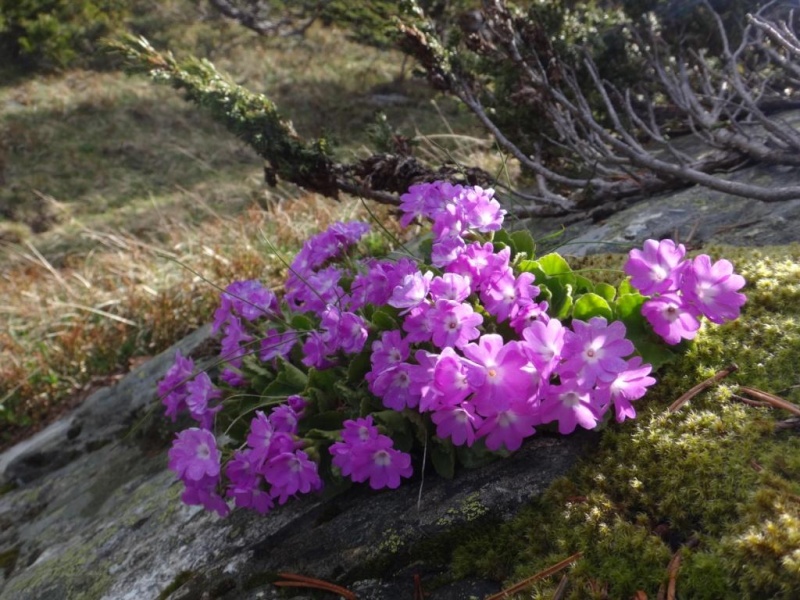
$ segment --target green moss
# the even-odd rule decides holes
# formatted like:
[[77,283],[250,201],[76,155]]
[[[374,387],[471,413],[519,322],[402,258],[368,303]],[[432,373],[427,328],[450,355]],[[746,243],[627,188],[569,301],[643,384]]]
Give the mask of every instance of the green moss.
[[[607,427],[597,451],[510,522],[477,539],[460,544],[453,553],[452,569],[459,577],[474,574],[517,581],[580,551],[584,554],[571,570],[568,598],[631,597],[638,589],[655,598],[667,575],[667,566],[673,553],[680,548],[683,558],[676,585],[681,598],[797,598],[800,588],[800,441],[793,432],[775,430],[775,422],[790,416],[777,411],[745,405],[735,398],[740,383],[778,394],[788,400],[800,402],[800,376],[797,369],[800,352],[800,245],[756,250],[724,248],[704,249],[714,258],[726,256],[746,278],[748,301],[739,320],[721,327],[705,324],[698,338],[680,358],[657,374],[659,382],[637,406],[637,420]],[[734,361],[740,369],[716,387],[697,396],[673,414],[666,407],[682,393]],[[621,257],[601,257],[582,260],[583,268],[618,268]],[[552,577],[526,593],[526,597],[550,597],[557,582]]]
[[0,552],[0,570],[2,570],[4,578],[8,579],[12,574],[16,565],[17,560],[19,556],[19,547],[17,546],[5,551]]
[[165,600],[174,592],[180,588],[191,579],[195,574],[191,571],[180,571],[175,577],[171,583],[161,592],[157,598],[157,600]]

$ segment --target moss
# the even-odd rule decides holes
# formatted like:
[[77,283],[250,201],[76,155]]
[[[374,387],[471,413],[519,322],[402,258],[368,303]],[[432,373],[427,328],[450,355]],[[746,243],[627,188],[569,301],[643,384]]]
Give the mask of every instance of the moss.
[[191,579],[195,574],[191,571],[180,571],[175,577],[169,585],[158,595],[157,600],[165,600],[174,592],[180,588]]
[[[800,378],[797,368],[800,351],[800,245],[786,247],[755,250],[724,248],[704,249],[713,257],[726,256],[746,278],[748,301],[739,320],[721,327],[705,325],[697,339],[679,359],[658,373],[659,382],[644,400],[637,402],[637,420],[608,426],[596,451],[516,518],[476,540],[463,542],[453,553],[452,569],[461,577],[473,574],[519,581],[581,550],[583,557],[571,570],[568,598],[631,597],[638,589],[655,598],[666,577],[670,557],[680,548],[683,558],[676,585],[681,598],[797,598],[800,590],[800,440],[793,432],[775,430],[775,422],[789,415],[740,403],[735,398],[739,384],[760,388],[800,402]],[[734,361],[740,369],[718,386],[699,395],[674,414],[665,409],[678,395]],[[582,261],[582,268],[619,268],[624,257],[591,257]],[[525,597],[550,597],[556,581],[542,582]]]
[[12,574],[16,565],[17,560],[19,557],[19,547],[17,546],[5,551],[0,552],[0,570],[2,570],[4,578],[8,579]]

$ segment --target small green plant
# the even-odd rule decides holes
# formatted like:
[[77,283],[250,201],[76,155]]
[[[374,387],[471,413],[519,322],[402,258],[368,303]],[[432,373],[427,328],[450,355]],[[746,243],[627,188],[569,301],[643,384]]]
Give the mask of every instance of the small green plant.
[[75,64],[79,59],[86,60],[98,49],[97,43],[99,39],[120,27],[127,13],[127,2],[120,0],[0,0],[0,55],[4,57],[0,66],[7,67],[48,70],[63,68]]

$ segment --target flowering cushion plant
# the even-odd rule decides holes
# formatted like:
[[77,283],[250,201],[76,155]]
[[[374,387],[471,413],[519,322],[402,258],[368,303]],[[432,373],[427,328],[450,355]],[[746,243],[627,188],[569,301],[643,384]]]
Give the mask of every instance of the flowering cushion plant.
[[357,245],[370,228],[361,222],[338,223],[307,241],[292,263],[281,299],[257,281],[234,282],[225,289],[212,328],[222,335],[221,369],[216,382],[180,353],[158,388],[170,418],[186,410],[197,425],[178,434],[169,453],[169,465],[186,486],[182,500],[226,515],[232,505],[264,513],[294,496],[353,481],[368,483],[372,489],[397,488],[426,455],[439,474],[452,477],[456,463],[471,466],[514,451],[540,428],[555,429],[562,434],[599,427],[607,414],[620,421],[637,415],[633,405],[655,382],[651,372],[673,355],[670,347],[695,337],[703,317],[717,324],[737,317],[745,298],[739,291],[745,283],[727,260],[714,262],[704,254],[687,260],[685,248],[671,240],[647,241],[642,250],[632,250],[624,272],[630,276],[617,286],[589,281],[555,252],[538,258],[529,232],[502,230],[504,212],[491,190],[440,183],[414,185],[402,198],[402,226],[419,219],[432,221],[431,238],[421,257],[383,258],[358,257]]

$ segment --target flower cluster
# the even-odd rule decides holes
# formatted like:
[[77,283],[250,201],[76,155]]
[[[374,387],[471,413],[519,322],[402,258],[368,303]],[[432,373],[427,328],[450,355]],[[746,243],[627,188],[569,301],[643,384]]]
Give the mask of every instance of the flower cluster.
[[745,285],[744,277],[733,272],[733,264],[723,259],[713,263],[708,255],[702,254],[691,260],[685,258],[685,247],[667,239],[659,242],[647,239],[642,250],[634,249],[624,267],[625,273],[631,277],[631,284],[645,295],[654,296],[645,302],[642,313],[658,335],[669,344],[677,344],[682,339],[693,340],[700,327],[700,317],[704,316],[714,323],[720,324],[737,318],[746,298],[739,290]]
[[[413,186],[401,199],[402,225],[424,218],[432,221],[430,250],[426,258],[359,258],[354,249],[369,229],[363,222],[338,223],[307,241],[292,263],[282,299],[256,281],[235,282],[225,289],[212,327],[222,335],[220,387],[179,353],[158,389],[171,419],[186,410],[198,425],[179,433],[169,454],[171,468],[185,485],[183,500],[226,515],[230,504],[264,513],[292,497],[321,489],[323,480],[350,480],[376,489],[395,488],[412,474],[412,455],[405,451],[435,431],[437,447],[453,462],[458,452],[512,451],[550,422],[561,434],[597,427],[608,412],[619,421],[636,416],[633,405],[655,382],[651,365],[627,334],[624,312],[614,305],[615,288],[598,286],[570,272],[562,258],[534,260],[532,239],[518,247],[502,228],[504,213],[492,190],[438,182]],[[715,323],[736,317],[745,297],[738,292],[745,282],[726,260],[712,264],[705,254],[688,261],[683,246],[649,240],[643,250],[633,250],[624,269],[641,293],[642,314],[669,344],[694,337],[702,314]],[[248,404],[235,388],[247,385],[257,392]]]

